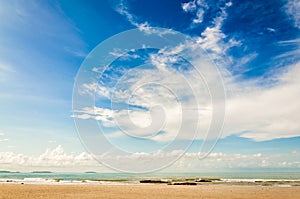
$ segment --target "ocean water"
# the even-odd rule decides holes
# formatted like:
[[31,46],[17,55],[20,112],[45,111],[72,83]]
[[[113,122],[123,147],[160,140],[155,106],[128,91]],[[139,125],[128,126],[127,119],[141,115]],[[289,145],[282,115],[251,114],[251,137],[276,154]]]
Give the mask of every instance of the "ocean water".
[[159,173],[137,174],[115,173],[98,173],[94,172],[80,173],[67,173],[45,172],[12,172],[0,171],[0,182],[5,182],[8,180],[15,180],[16,182],[25,181],[29,182],[37,181],[48,180],[48,182],[56,182],[61,181],[68,182],[93,181],[120,182],[129,182],[133,183],[143,179],[176,179],[199,178],[219,178],[224,180],[233,179],[249,180],[256,179],[261,179],[268,180],[272,179],[277,180],[300,180],[300,172],[219,172],[211,173],[213,172],[205,173]]

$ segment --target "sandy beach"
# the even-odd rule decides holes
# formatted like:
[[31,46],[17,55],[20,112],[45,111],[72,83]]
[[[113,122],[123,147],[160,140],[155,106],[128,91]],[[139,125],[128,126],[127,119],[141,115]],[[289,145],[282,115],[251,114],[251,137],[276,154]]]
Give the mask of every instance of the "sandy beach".
[[180,186],[158,185],[43,185],[9,184],[0,184],[0,199],[7,199],[12,198],[16,199],[21,198],[25,199],[30,198],[76,198],[117,198],[136,199],[157,198],[161,199],[180,198],[197,198],[232,199],[236,198],[243,199],[263,199],[267,198],[278,199],[287,198],[292,199],[296,199],[300,198],[300,187],[280,187],[258,186],[207,185],[195,186]]

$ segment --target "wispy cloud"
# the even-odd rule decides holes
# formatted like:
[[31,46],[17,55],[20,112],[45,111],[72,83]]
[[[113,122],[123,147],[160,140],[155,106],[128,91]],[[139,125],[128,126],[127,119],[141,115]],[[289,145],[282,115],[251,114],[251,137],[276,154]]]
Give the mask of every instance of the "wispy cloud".
[[192,23],[196,24],[204,22],[203,21],[203,17],[205,13],[205,12],[208,8],[208,6],[205,1],[199,0],[195,0],[193,1],[187,2],[182,4],[182,7],[183,11],[195,14],[195,18],[193,18]]
[[1,63],[0,61],[0,80],[1,82],[5,82],[10,74],[14,73],[16,72],[13,67],[5,63]]
[[230,59],[233,64],[232,64],[235,71],[239,71],[240,74],[242,74],[248,71],[249,69],[246,67],[245,67],[248,63],[252,61],[256,58],[257,58],[258,54],[259,53],[253,52],[252,53],[245,55],[238,59],[232,58],[234,57],[227,57],[230,58]]
[[73,49],[69,47],[65,47],[64,49],[71,54],[77,57],[84,58],[89,54],[79,49],[75,50],[77,49]]
[[278,42],[278,45],[286,47],[290,47],[288,48],[292,50],[289,50],[275,57],[275,59],[285,59],[287,58],[293,60],[299,60],[300,48],[300,39],[292,39],[294,40],[290,40],[282,41]]
[[213,24],[215,24],[211,27],[207,27],[201,34],[201,37],[199,37],[197,43],[210,54],[213,58],[217,58],[217,57],[226,55],[226,51],[231,47],[240,45],[240,42],[232,38],[227,42],[224,42],[224,40],[227,36],[223,33],[221,29],[223,23],[227,16],[227,14],[226,9],[231,6],[232,6],[232,2],[227,2],[224,7],[221,8],[221,12],[220,15],[215,18],[214,17]]
[[142,31],[149,31],[150,27],[151,28],[148,22],[144,22],[142,23],[138,22],[138,21],[137,17],[132,14],[128,11],[128,7],[125,0],[121,0],[119,4],[116,8],[116,11],[127,18],[128,21],[134,26],[138,28]]
[[294,22],[295,27],[300,28],[300,1],[296,0],[288,0],[287,4],[285,6],[286,12],[290,17],[291,15],[291,17]]
[[2,63],[0,63],[0,71],[5,72],[11,72],[9,73],[14,72],[16,71],[10,66],[6,64]]
[[148,34],[159,34],[157,35],[169,34],[173,32],[168,30],[167,29],[162,31],[158,31],[151,26],[148,21],[140,22],[139,22],[137,17],[129,11],[128,5],[126,4],[126,0],[120,0],[120,2],[116,8],[116,11],[122,15],[125,16],[129,23],[131,23],[135,28],[136,26],[139,30]]
[[0,130],[0,142],[10,141],[8,140],[10,139],[5,136],[5,133],[2,133]]

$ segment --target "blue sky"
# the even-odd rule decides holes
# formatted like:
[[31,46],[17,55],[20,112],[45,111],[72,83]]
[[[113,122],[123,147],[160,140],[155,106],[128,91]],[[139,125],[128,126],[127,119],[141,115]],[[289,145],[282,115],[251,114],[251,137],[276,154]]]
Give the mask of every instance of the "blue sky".
[[[224,164],[221,169],[235,168],[268,168],[299,169],[300,105],[298,101],[300,88],[299,76],[300,68],[300,4],[296,0],[256,1],[221,0],[175,1],[131,0],[86,1],[82,0],[70,1],[66,0],[48,1],[16,1],[0,0],[0,155],[0,169],[9,170],[8,166],[20,170],[28,170],[32,169],[25,161],[31,158],[40,160],[40,164],[51,169],[55,165],[43,163],[43,157],[48,155],[54,161],[68,159],[71,163],[73,159],[84,161],[89,159],[77,135],[73,117],[79,119],[88,116],[85,120],[95,120],[113,137],[109,140],[132,152],[147,152],[158,149],[171,142],[175,120],[170,121],[171,125],[156,138],[145,143],[123,136],[112,127],[109,118],[112,109],[108,108],[109,100],[103,98],[106,92],[112,93],[107,87],[114,72],[120,72],[121,66],[127,65],[125,60],[112,64],[112,71],[107,72],[108,77],[98,80],[100,92],[94,114],[87,109],[76,116],[72,110],[72,96],[74,82],[78,71],[86,56],[101,42],[121,32],[134,28],[141,29],[159,27],[170,29],[189,35],[195,41],[194,45],[205,50],[212,59],[217,63],[223,77],[227,97],[226,106],[226,118],[222,134],[210,158],[232,157],[232,163]],[[200,168],[205,169],[200,163],[183,158],[182,162],[174,165],[172,169],[177,169],[184,164],[191,165],[195,171]],[[192,154],[197,153],[203,138],[200,136],[188,152]],[[145,118],[136,122],[140,124],[148,123],[147,115],[137,112],[134,119]],[[166,81],[165,76],[156,76],[148,70],[147,78],[154,81],[160,78]],[[151,89],[169,99],[167,91],[149,87],[144,90]],[[158,63],[152,60],[167,61],[158,56],[151,55],[152,67]],[[176,114],[176,110],[166,99],[165,104],[171,111],[166,113]],[[91,163],[93,170],[106,170],[104,167]],[[129,89],[126,83],[127,76],[120,88],[124,92]],[[249,158],[249,165],[239,165],[243,158]],[[190,136],[179,139],[178,145],[190,140]],[[142,80],[142,73],[136,72],[134,78]],[[19,164],[16,157],[23,158],[24,165]],[[214,163],[207,160],[207,168]],[[63,169],[67,170],[71,168],[67,163]],[[95,88],[87,84],[85,89]],[[79,166],[71,170],[80,170]],[[150,100],[158,99],[151,96]]]

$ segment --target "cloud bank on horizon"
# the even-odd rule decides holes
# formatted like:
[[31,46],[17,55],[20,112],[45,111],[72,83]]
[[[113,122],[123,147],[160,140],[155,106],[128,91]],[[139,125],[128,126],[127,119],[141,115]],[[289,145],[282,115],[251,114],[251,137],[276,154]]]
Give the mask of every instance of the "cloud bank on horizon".
[[[259,153],[249,154],[245,154],[235,153],[231,154],[221,153],[211,153],[208,157],[201,161],[198,158],[198,153],[187,152],[180,160],[176,162],[164,171],[175,172],[186,172],[186,168],[191,172],[196,172],[203,171],[201,172],[231,171],[237,169],[242,171],[250,168],[259,170],[261,169],[270,168],[279,170],[289,168],[297,168],[299,165],[299,152],[294,150],[288,153],[272,154],[263,154]],[[52,149],[47,148],[44,152],[39,155],[32,155],[18,154],[11,152],[0,152],[0,169],[5,169],[9,168],[9,170],[30,172],[34,170],[50,170],[54,172],[70,171],[75,172],[91,171],[104,172],[110,172],[115,171],[100,165],[91,155],[85,152],[78,154],[70,154],[66,153],[62,146],[60,145]],[[133,153],[130,157],[130,159],[136,159],[145,158],[145,155],[149,155],[149,159],[157,159],[175,156],[173,157],[176,158],[176,152],[167,153],[158,153],[150,155],[145,153]],[[133,161],[128,161],[131,167],[135,167]],[[119,157],[113,157],[117,159]]]

